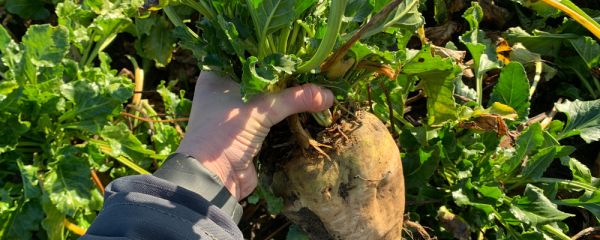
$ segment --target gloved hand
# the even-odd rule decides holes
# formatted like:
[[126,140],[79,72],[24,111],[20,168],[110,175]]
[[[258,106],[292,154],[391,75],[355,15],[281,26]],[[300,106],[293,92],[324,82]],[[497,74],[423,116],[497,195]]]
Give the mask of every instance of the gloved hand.
[[177,151],[194,157],[208,169],[220,177],[225,186],[238,201],[249,195],[255,188],[257,184],[257,175],[252,160],[259,150],[270,128],[290,115],[301,112],[317,112],[327,109],[332,105],[334,97],[331,91],[312,84],[307,84],[300,86],[286,89],[278,93],[266,94],[255,97],[246,103],[241,100],[240,85],[229,79],[221,77],[211,72],[202,72],[196,84],[191,114],[186,133]]

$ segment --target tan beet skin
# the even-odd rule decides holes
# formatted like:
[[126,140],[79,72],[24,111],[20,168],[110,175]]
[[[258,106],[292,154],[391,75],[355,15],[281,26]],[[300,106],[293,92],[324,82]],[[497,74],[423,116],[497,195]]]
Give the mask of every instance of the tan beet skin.
[[314,239],[400,239],[404,212],[404,181],[399,150],[394,140],[383,123],[375,116],[366,112],[356,112],[357,119],[339,124],[348,139],[342,136],[328,153],[332,160],[316,154],[305,154],[299,153],[278,172],[274,174],[273,188],[275,193],[283,197],[285,201],[284,214],[301,227]]

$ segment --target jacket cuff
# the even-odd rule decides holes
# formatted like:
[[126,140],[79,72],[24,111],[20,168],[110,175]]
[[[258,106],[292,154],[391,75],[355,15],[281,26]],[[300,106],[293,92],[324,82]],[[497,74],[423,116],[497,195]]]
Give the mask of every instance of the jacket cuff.
[[173,183],[196,193],[200,195],[219,208],[231,217],[235,223],[238,223],[242,215],[242,207],[224,185],[218,176],[207,169],[197,160],[191,156],[179,153],[175,153],[168,157],[165,162],[153,175]]

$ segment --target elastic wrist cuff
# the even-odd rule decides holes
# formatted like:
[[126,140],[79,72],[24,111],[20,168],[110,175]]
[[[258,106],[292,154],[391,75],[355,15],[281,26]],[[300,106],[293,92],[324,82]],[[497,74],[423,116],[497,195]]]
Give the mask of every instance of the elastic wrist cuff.
[[197,160],[191,156],[179,153],[175,153],[168,157],[165,162],[153,175],[173,183],[189,190],[195,192],[203,197],[232,217],[233,221],[238,223],[242,215],[242,207],[231,194],[221,181],[219,177],[207,169]]

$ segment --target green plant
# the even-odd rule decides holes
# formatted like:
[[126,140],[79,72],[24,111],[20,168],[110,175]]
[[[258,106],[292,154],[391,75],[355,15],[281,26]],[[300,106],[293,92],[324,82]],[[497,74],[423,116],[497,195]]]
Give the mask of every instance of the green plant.
[[[597,184],[585,166],[570,156],[574,149],[560,144],[560,140],[579,132],[586,141],[595,141],[586,134],[594,135],[598,125],[595,120],[576,121],[572,116],[593,116],[599,101],[568,103],[570,108],[557,104],[559,111],[578,111],[569,113],[568,125],[564,130],[559,121],[534,123],[529,118],[530,101],[543,72],[551,78],[553,70],[535,52],[545,52],[532,46],[533,53],[526,49],[531,46],[526,40],[509,63],[498,61],[495,45],[479,27],[485,12],[476,2],[463,14],[471,28],[459,38],[473,58],[472,68],[477,89],[472,90],[462,82],[461,61],[443,54],[454,50],[424,44],[419,51],[406,48],[408,41],[422,24],[417,1],[391,1],[390,5],[404,4],[400,7],[385,10],[386,2],[338,1],[217,1],[196,3],[180,2],[197,10],[206,17],[199,24],[201,31],[196,33],[175,16],[169,16],[178,28],[182,46],[193,51],[205,69],[220,71],[241,82],[245,99],[266,91],[275,91],[295,83],[314,82],[332,88],[341,103],[364,104],[390,125],[390,132],[398,134],[404,160],[408,201],[413,203],[433,201],[433,205],[408,205],[410,217],[432,226],[446,226],[435,230],[441,236],[476,236],[480,239],[491,238],[566,238],[567,227],[562,221],[573,215],[559,210],[558,205],[579,206],[595,214]],[[418,90],[426,99],[426,122],[408,122],[404,116],[406,100]],[[555,158],[571,169],[575,180],[545,177],[546,171]],[[491,71],[499,71],[499,77],[486,105],[484,99],[484,80]],[[532,60],[537,81],[528,80],[526,65],[530,66]],[[591,126],[592,130],[570,130],[574,122],[585,123],[578,127]],[[574,194],[580,196],[563,202],[560,196]],[[514,38],[509,30],[509,42],[516,43],[525,38]],[[259,195],[273,203],[273,196],[264,194]],[[454,99],[457,94],[466,102]],[[438,217],[427,215],[438,211]],[[585,60],[587,54],[580,52]]]
[[[154,161],[161,161],[174,150],[180,138],[173,123],[156,122],[149,127],[147,122],[156,120],[156,114],[146,100],[135,106],[138,110],[131,115],[123,106],[133,95],[133,82],[110,67],[111,60],[108,54],[102,51],[121,33],[133,23],[126,15],[135,10],[134,6],[105,2],[89,2],[80,5],[74,1],[66,1],[55,6],[59,25],[42,24],[30,26],[18,44],[6,28],[0,27],[1,74],[0,79],[0,122],[6,126],[1,132],[0,157],[0,239],[62,239],[79,234],[90,225],[102,205],[103,186],[97,175],[103,176],[105,185],[107,177],[116,177],[138,173],[147,173]],[[162,97],[170,117],[186,115],[191,102],[172,93],[162,85],[158,90]],[[133,121],[125,115],[136,117]],[[150,116],[144,118],[140,113]]]
[[[489,9],[484,0],[458,10],[448,8],[448,1],[327,0],[255,0],[213,1],[199,0],[145,1],[35,1],[5,0],[0,12],[5,27],[0,27],[0,121],[5,127],[0,132],[0,239],[57,239],[74,238],[90,225],[102,205],[101,186],[116,177],[153,172],[178,145],[191,103],[184,95],[171,92],[174,81],[142,87],[144,74],[155,67],[172,69],[174,52],[187,52],[197,58],[199,69],[217,71],[241,83],[244,99],[309,81],[333,89],[337,102],[329,115],[325,112],[313,116],[323,126],[334,125],[362,109],[376,114],[399,144],[406,186],[406,231],[419,234],[419,225],[426,226],[426,232],[439,238],[478,239],[566,239],[588,226],[597,226],[600,214],[599,182],[577,150],[600,139],[600,86],[598,79],[599,45],[579,23],[561,17],[560,12],[543,2],[561,3],[584,19],[584,27],[593,29],[599,13],[565,0],[533,1],[517,0],[500,4],[516,8],[516,18],[508,28],[500,29],[512,52],[499,61],[497,40],[490,34]],[[435,35],[423,30],[423,11],[432,16],[440,25],[461,14],[466,21],[463,32],[452,33],[453,41],[441,48],[427,41]],[[121,36],[132,37],[131,50],[135,83],[115,70],[108,50]],[[269,213],[280,213],[286,205],[285,200],[273,193],[273,185],[262,171],[262,183],[248,203],[267,202]],[[55,7],[56,25],[32,24],[22,36],[11,31],[21,18],[39,21],[54,19],[50,7]],[[299,226],[292,225],[287,235],[289,239],[306,239]],[[312,136],[327,144],[315,132],[311,120],[294,126],[311,129]],[[157,90],[157,99],[142,99],[140,90]],[[350,176],[357,182],[385,181],[363,177]],[[268,148],[286,146],[285,142],[270,142]],[[264,171],[268,159],[260,158],[258,165]],[[315,152],[315,160],[328,161],[326,156]],[[537,15],[523,14],[531,8]],[[323,146],[323,153],[336,157]],[[540,102],[555,101],[554,107]],[[167,116],[159,118],[158,108]],[[557,96],[570,99],[561,102]]]

